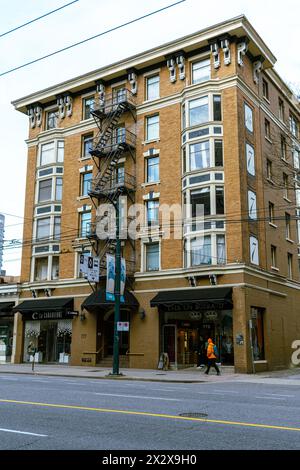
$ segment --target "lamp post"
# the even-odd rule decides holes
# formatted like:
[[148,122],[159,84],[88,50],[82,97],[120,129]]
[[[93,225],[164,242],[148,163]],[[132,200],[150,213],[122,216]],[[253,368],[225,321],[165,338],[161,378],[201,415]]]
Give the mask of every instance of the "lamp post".
[[120,217],[119,198],[114,204],[116,212],[116,244],[115,267],[115,289],[114,293],[115,297],[114,322],[114,332],[113,355],[113,371],[111,375],[123,375],[119,373],[119,332],[117,328],[118,323],[120,319],[120,298],[121,276],[121,251],[120,228]]

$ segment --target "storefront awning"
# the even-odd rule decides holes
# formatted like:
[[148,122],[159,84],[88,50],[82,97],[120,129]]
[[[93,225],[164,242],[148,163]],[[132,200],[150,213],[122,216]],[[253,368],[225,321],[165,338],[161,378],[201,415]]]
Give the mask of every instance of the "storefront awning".
[[[82,308],[84,308],[88,311],[97,313],[101,308],[106,310],[114,306],[114,302],[106,300],[106,293],[105,288],[102,288],[93,293],[88,297],[84,301],[82,304]],[[125,289],[124,298],[125,302],[121,302],[121,309],[125,307],[134,310],[138,308],[139,304],[135,296]]]
[[53,297],[53,298],[38,300],[40,299],[25,300],[13,308],[13,312],[19,312],[28,320],[52,320],[65,318],[69,318],[74,316],[73,308],[74,300],[73,298],[57,298]]
[[168,311],[175,311],[179,309],[184,310],[194,310],[225,309],[231,309],[233,305],[232,302],[232,288],[228,287],[213,287],[209,288],[195,288],[180,290],[163,291],[158,293],[150,302],[150,307],[160,307],[164,308]]
[[12,309],[15,304],[15,302],[0,302],[0,317],[14,316],[14,312],[12,310]]

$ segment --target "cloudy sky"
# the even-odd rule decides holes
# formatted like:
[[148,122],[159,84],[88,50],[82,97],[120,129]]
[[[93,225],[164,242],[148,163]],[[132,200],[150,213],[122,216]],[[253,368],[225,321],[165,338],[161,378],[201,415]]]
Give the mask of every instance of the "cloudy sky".
[[[25,142],[28,131],[28,118],[14,110],[10,102],[15,99],[142,51],[244,13],[277,58],[276,69],[285,81],[299,83],[300,57],[296,52],[298,42],[300,10],[300,0],[243,0],[216,0],[212,2],[199,0],[187,0],[177,6],[50,58],[0,78],[0,157],[0,212],[6,214],[6,240],[21,239],[22,235],[27,152]],[[176,0],[109,0],[80,0],[68,7],[41,20],[6,36],[0,37],[0,73],[66,46],[158,9],[176,2]],[[0,0],[0,35],[7,31],[32,19],[66,4],[72,0]],[[5,252],[4,269],[11,275],[19,275],[21,251],[12,244]]]

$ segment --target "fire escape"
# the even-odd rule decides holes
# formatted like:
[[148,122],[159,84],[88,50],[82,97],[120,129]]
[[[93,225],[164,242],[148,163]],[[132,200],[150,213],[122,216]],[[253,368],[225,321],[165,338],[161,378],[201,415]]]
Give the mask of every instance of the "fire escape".
[[[97,209],[103,203],[117,204],[121,196],[125,196],[129,199],[129,203],[134,203],[134,197],[136,188],[135,163],[136,136],[125,127],[119,127],[120,117],[130,113],[136,122],[134,97],[128,89],[122,88],[105,97],[104,95],[97,100],[91,112],[99,130],[94,140],[90,152],[98,171],[97,175],[91,182],[88,193]],[[91,223],[88,238],[96,242],[95,250],[100,260],[100,267],[102,274],[106,269],[106,253],[114,254],[116,246],[116,230],[106,230],[102,233],[98,226],[109,224],[109,215],[97,216],[95,222]],[[127,214],[124,218],[121,210],[121,226],[120,231],[122,242],[122,254],[126,261],[127,276],[133,275],[135,268],[135,252],[134,241],[127,237],[125,232],[128,221]],[[124,165],[120,165],[129,154],[132,165],[126,159]],[[133,168],[132,175],[125,170],[129,166]]]

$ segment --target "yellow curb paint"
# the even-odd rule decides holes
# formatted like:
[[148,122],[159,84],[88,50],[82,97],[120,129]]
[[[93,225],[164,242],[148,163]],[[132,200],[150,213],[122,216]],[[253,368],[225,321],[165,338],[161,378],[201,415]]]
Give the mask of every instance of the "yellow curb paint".
[[5,399],[0,399],[0,403],[7,403],[29,405],[54,408],[71,409],[87,411],[92,411],[106,413],[113,413],[131,415],[155,417],[188,421],[202,422],[216,424],[220,424],[236,426],[250,427],[268,429],[273,429],[289,431],[296,431],[300,432],[300,428],[289,427],[285,426],[279,426],[263,424],[239,422],[233,421],[217,420],[202,418],[185,417],[173,415],[152,413],[148,412],[133,411],[98,408],[81,406],[60,404],[52,404],[37,402],[22,401]]

